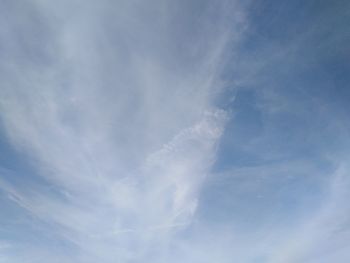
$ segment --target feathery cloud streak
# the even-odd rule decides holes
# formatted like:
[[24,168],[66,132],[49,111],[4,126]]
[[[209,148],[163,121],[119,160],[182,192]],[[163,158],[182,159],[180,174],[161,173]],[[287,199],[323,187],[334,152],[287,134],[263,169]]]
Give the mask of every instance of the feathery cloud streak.
[[348,167],[349,125],[346,86],[349,80],[346,76],[348,52],[345,7],[341,0],[330,3],[323,1],[255,1],[248,4],[236,1],[61,1],[6,1],[1,2],[0,31],[0,114],[1,120],[0,153],[0,203],[2,212],[0,218],[0,262],[218,262],[222,263],[241,262],[348,262],[349,233],[348,188]]
[[[35,171],[18,182],[11,182],[11,170],[4,170],[0,185],[7,198],[26,211],[23,224],[34,231],[23,232],[24,240],[14,240],[1,246],[6,260],[13,262],[136,262],[153,261],[158,262],[174,256],[169,249],[176,240],[175,233],[190,224],[197,207],[198,191],[215,158],[215,148],[228,115],[213,106],[213,97],[221,88],[218,79],[223,61],[223,52],[232,37],[239,37],[242,20],[240,10],[222,1],[214,4],[209,1],[150,1],[62,1],[58,2],[32,1],[25,3],[4,1],[1,38],[4,47],[2,67],[1,118],[8,137],[17,150],[23,152],[35,167]],[[226,7],[236,13],[234,27],[227,28]]]

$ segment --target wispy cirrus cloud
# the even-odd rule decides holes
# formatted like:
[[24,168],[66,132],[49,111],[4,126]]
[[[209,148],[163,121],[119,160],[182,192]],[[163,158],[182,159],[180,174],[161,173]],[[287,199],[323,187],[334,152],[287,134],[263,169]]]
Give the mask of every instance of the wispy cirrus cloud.
[[346,100],[348,93],[339,86],[346,81],[344,73],[348,34],[339,33],[346,23],[341,0],[333,4],[298,1],[291,2],[273,0],[258,2],[214,1],[65,1],[53,2],[34,0],[27,2],[2,1],[0,15],[0,108],[1,128],[0,145],[6,154],[0,156],[0,204],[3,212],[0,217],[0,262],[199,262],[203,263],[260,262],[342,262],[348,258],[349,235],[348,188],[348,122]]
[[[23,180],[14,182],[4,175],[0,185],[7,198],[23,210],[21,215],[29,229],[19,235],[29,237],[10,241],[12,247],[6,255],[13,262],[47,262],[49,257],[51,262],[141,262],[145,260],[161,262],[174,256],[170,248],[176,240],[176,232],[189,226],[197,207],[198,191],[215,158],[215,150],[227,118],[225,111],[214,108],[212,97],[221,89],[218,80],[223,61],[223,52],[231,39],[239,37],[242,20],[238,4],[228,3],[154,1],[146,3],[139,1],[90,1],[56,2],[34,1],[24,4],[4,1],[3,6],[3,29],[1,33],[5,59],[1,64],[3,84],[1,91],[1,119],[9,140],[35,164],[35,170]],[[227,28],[225,16],[227,7],[240,17],[235,26]],[[23,251],[18,255],[14,250]],[[197,10],[194,14],[190,6]]]

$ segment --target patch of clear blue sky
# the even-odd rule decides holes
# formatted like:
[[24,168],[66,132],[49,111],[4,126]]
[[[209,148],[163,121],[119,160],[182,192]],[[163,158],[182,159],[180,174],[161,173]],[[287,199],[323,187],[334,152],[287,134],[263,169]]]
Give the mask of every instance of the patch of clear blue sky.
[[[350,78],[348,74],[350,67],[349,60],[350,56],[349,47],[350,33],[347,29],[350,19],[348,14],[349,4],[345,1],[258,1],[252,4],[249,20],[250,24],[245,39],[241,42],[239,55],[233,58],[233,67],[225,72],[227,78],[232,84],[231,95],[236,97],[234,101],[226,104],[227,108],[232,109],[233,115],[219,149],[221,157],[217,163],[217,170],[234,165],[245,165],[245,163],[259,163],[259,157],[254,152],[250,153],[238,150],[244,145],[259,137],[263,136],[264,130],[269,129],[271,137],[269,143],[270,150],[279,152],[278,162],[285,155],[289,158],[305,156],[310,158],[320,152],[320,148],[337,149],[345,142],[334,137],[334,130],[327,131],[327,126],[343,118],[348,119],[347,114],[349,107],[350,90],[348,86]],[[275,107],[284,107],[273,114],[269,112],[269,102],[281,103]],[[230,88],[223,97],[230,97]]]
[[[218,149],[218,158],[213,171],[227,175],[214,177],[202,194],[202,217],[219,222],[233,220],[257,229],[266,222],[293,221],[321,204],[327,194],[327,180],[335,167],[327,157],[344,153],[349,145],[348,132],[349,134],[350,90],[348,84],[350,80],[350,51],[349,47],[350,35],[348,28],[350,21],[349,9],[350,5],[348,1],[256,1],[251,5],[249,15],[249,27],[237,53],[233,54],[232,67],[225,71],[225,77],[233,88],[226,90],[218,104],[231,111],[232,115]],[[264,175],[264,171],[270,171],[269,179]]]

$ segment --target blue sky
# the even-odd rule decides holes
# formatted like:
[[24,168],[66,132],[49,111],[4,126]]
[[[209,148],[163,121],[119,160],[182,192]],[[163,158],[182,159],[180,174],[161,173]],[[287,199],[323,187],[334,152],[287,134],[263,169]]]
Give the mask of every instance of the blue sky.
[[0,263],[71,263],[215,262],[224,263],[309,263],[348,262],[350,258],[349,166],[350,126],[349,108],[350,54],[349,42],[350,4],[346,0],[290,1],[189,0],[47,1],[41,0],[19,1],[3,0],[0,7]]

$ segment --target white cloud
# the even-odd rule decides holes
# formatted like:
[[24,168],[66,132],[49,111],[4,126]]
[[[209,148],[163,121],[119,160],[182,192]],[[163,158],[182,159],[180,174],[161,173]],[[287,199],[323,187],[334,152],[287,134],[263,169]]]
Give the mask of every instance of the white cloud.
[[[63,1],[57,2],[33,1],[25,7],[10,3],[7,7],[13,18],[4,23],[10,29],[0,34],[9,44],[6,51],[11,59],[1,63],[4,85],[1,90],[1,117],[8,136],[15,147],[26,154],[35,164],[38,174],[45,179],[45,185],[29,182],[27,189],[2,180],[1,187],[11,200],[27,211],[35,219],[29,223],[41,227],[51,239],[48,243],[60,240],[69,248],[66,256],[43,241],[35,245],[24,243],[21,249],[23,257],[29,258],[28,262],[46,262],[49,256],[53,262],[63,257],[76,262],[137,262],[152,260],[157,254],[161,259],[172,255],[166,248],[176,239],[176,232],[189,226],[197,207],[198,191],[215,158],[215,149],[226,121],[225,112],[214,108],[212,97],[220,88],[218,78],[223,61],[222,56],[231,35],[224,21],[216,22],[213,17],[223,15],[218,7],[222,8],[227,4],[193,3],[198,15],[188,12],[188,3],[127,1]],[[14,263],[23,260],[10,255]]]
[[[21,180],[12,180],[13,171],[1,169],[0,187],[6,199],[16,205],[16,219],[11,226],[13,236],[0,242],[1,262],[171,262],[294,262],[341,262],[348,247],[347,173],[346,158],[327,159],[338,171],[329,176],[322,165],[328,151],[319,152],[319,163],[303,159],[284,160],[289,156],[279,144],[269,152],[267,145],[276,141],[272,118],[282,113],[298,113],[297,117],[309,113],[287,96],[275,93],[276,87],[264,87],[255,106],[264,113],[264,133],[241,147],[247,152],[256,154],[264,163],[253,167],[234,169],[221,174],[209,174],[216,159],[216,148],[229,118],[228,113],[215,107],[215,99],[225,86],[220,75],[228,59],[235,55],[240,61],[231,63],[238,67],[236,81],[238,85],[256,85],[262,79],[274,78],[267,68],[279,67],[280,60],[293,64],[286,58],[300,46],[278,47],[272,45],[260,54],[239,55],[234,47],[247,25],[241,5],[235,1],[106,1],[52,1],[34,0],[23,4],[2,2],[0,37],[4,52],[1,56],[0,118],[11,144],[28,159],[35,168],[35,174],[20,175]],[[204,183],[212,191],[218,181],[223,192],[215,197],[230,204],[223,213],[227,217],[218,223],[197,216],[205,206],[213,213],[216,203],[201,204]],[[300,209],[290,213],[292,219],[279,222],[285,212],[277,209],[278,204],[285,207],[292,196]],[[310,193],[297,184],[314,182],[322,200],[315,201]],[[313,114],[323,112],[312,103]],[[347,132],[337,126],[345,137]],[[282,156],[283,162],[273,163]]]

